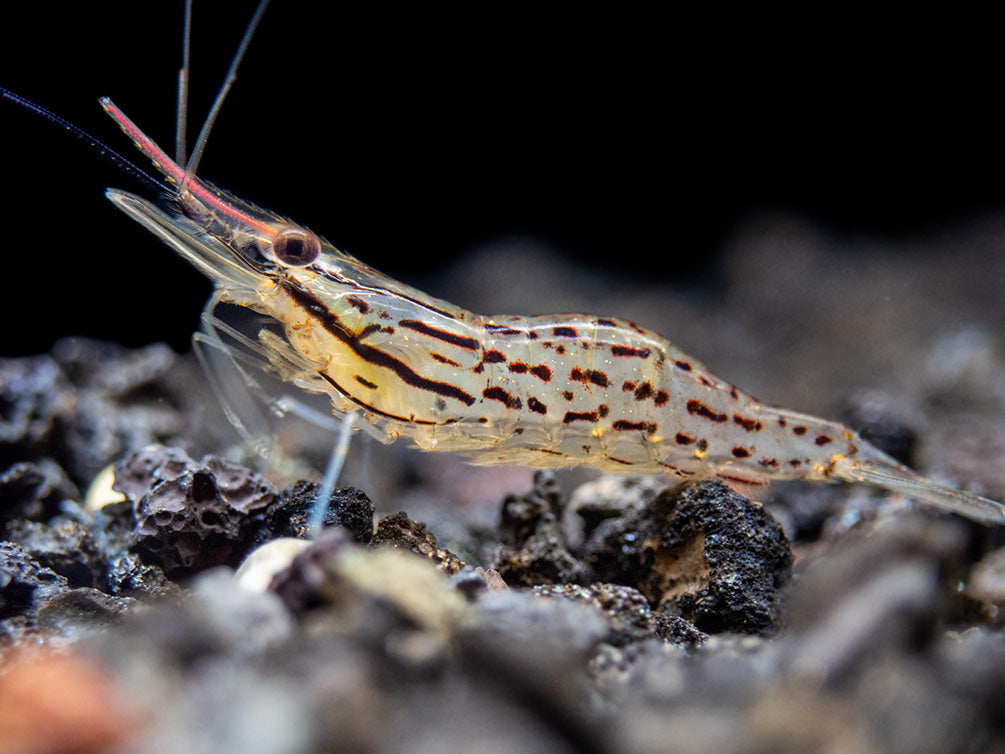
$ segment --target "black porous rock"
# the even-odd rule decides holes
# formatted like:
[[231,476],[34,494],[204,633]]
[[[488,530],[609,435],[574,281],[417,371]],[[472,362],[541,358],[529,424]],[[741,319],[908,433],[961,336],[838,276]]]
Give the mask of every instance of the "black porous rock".
[[789,582],[792,566],[791,550],[781,526],[764,510],[718,481],[707,480],[689,487],[666,490],[648,502],[642,510],[600,523],[584,546],[584,559],[594,568],[598,580],[630,585],[638,589],[656,610],[691,621],[702,632],[772,633],[776,628],[781,589]]
[[72,482],[82,489],[99,471],[123,455],[153,443],[191,443],[199,434],[209,432],[203,410],[185,403],[181,394],[192,389],[195,371],[191,364],[160,343],[133,351],[114,344],[79,338],[67,338],[57,342],[49,355],[0,360],[0,469],[19,462],[47,460],[65,470]]
[[47,598],[67,588],[67,580],[50,569],[40,565],[17,545],[6,541],[0,541],[0,619],[21,616],[32,617]]
[[63,502],[67,500],[80,500],[80,493],[76,486],[52,459],[41,458],[35,461],[24,461],[13,464],[0,474],[0,525],[12,520],[45,521],[58,513]]
[[569,551],[561,522],[563,503],[562,496],[553,472],[544,471],[535,473],[533,489],[526,495],[508,495],[503,502],[500,529],[502,541],[491,558],[491,565],[509,585],[529,587],[552,584],[587,584],[591,581],[589,569]]
[[6,467],[14,462],[59,454],[63,434],[71,422],[78,400],[72,386],[59,366],[51,357],[44,356],[0,360],[0,467]]
[[422,555],[435,563],[444,572],[451,575],[458,573],[466,564],[455,554],[438,546],[436,538],[427,528],[424,523],[412,521],[404,511],[384,517],[379,522],[371,544],[374,547],[388,546]]
[[135,541],[130,548],[145,563],[159,565],[170,579],[184,578],[204,569],[219,565],[235,565],[253,544],[254,535],[261,527],[262,518],[276,497],[274,490],[263,477],[243,467],[229,464],[214,456],[207,456],[197,463],[179,449],[151,446],[128,457],[116,466],[114,488],[133,500],[137,525]]
[[534,593],[542,596],[569,599],[589,604],[597,608],[610,626],[610,632],[604,641],[613,646],[624,646],[636,642],[655,639],[663,639],[683,645],[692,646],[699,644],[707,636],[681,618],[671,618],[652,610],[648,600],[635,588],[617,584],[595,583],[586,587],[569,584],[560,586],[546,585],[535,587]]
[[[256,538],[256,544],[280,537],[310,538],[309,521],[319,484],[305,481],[300,481],[283,489],[266,514],[263,528]],[[337,526],[348,531],[353,541],[366,545],[372,540],[374,532],[374,505],[366,494],[356,488],[340,488],[333,491],[322,526],[326,527]]]

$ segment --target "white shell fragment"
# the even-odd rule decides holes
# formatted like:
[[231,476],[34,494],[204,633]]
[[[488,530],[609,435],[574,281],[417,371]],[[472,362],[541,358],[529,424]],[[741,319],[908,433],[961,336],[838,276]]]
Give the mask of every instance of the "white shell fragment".
[[275,575],[288,567],[296,556],[311,545],[311,541],[295,538],[279,538],[268,542],[251,552],[240,565],[235,574],[236,581],[249,590],[260,592],[266,591]]

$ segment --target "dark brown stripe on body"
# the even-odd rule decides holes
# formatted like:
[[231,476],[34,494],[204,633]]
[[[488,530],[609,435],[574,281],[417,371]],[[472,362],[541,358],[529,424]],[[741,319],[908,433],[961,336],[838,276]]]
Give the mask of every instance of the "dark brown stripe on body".
[[375,347],[362,342],[339,322],[337,317],[312,293],[290,278],[280,278],[278,282],[290,298],[320,324],[331,335],[344,343],[358,356],[368,362],[391,370],[407,385],[432,392],[441,396],[456,399],[468,406],[475,404],[475,398],[457,386],[444,382],[432,380],[420,375],[401,360]]
[[459,335],[453,332],[430,326],[420,321],[416,320],[405,319],[398,322],[399,326],[407,328],[427,336],[470,350],[477,350],[482,346],[477,339],[465,336]]

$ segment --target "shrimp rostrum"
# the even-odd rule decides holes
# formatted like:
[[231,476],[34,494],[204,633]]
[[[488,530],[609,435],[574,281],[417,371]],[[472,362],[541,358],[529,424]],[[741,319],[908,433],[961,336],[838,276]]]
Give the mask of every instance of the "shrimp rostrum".
[[161,238],[214,281],[218,299],[264,314],[275,326],[258,334],[258,346],[278,375],[300,387],[328,395],[335,415],[364,419],[359,423],[386,443],[405,436],[424,450],[464,452],[476,463],[558,467],[585,465],[611,472],[664,473],[683,480],[715,476],[756,484],[775,479],[841,480],[875,485],[987,523],[1005,523],[1005,505],[976,495],[942,486],[909,470],[842,424],[760,403],[723,380],[658,335],[621,319],[580,315],[522,317],[477,315],[392,280],[302,227],[239,200],[186,173],[106,99],[102,105],[176,190],[156,204],[120,190],[106,192],[118,207]]

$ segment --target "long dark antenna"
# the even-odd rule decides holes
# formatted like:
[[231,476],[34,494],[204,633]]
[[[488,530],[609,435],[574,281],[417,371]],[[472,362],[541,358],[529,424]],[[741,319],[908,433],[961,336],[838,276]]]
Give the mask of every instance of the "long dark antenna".
[[176,150],[175,162],[180,165],[184,164],[186,160],[186,141],[188,98],[188,75],[190,64],[191,23],[192,19],[192,0],[186,0],[184,21],[182,65],[179,71],[176,123],[176,136],[175,140]]
[[185,165],[186,176],[179,187],[179,193],[184,194],[195,172],[205,147],[210,132],[226,96],[236,80],[237,71],[244,56],[260,20],[269,4],[269,0],[260,0],[255,12],[248,26],[232,61],[224,82],[212,106],[198,137],[190,157]]
[[0,87],[0,97],[43,120],[64,130],[93,149],[106,161],[156,190],[163,192],[173,192],[167,185],[151,176],[124,157],[84,130],[49,110],[7,89]]

